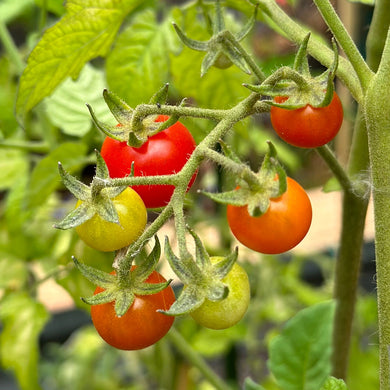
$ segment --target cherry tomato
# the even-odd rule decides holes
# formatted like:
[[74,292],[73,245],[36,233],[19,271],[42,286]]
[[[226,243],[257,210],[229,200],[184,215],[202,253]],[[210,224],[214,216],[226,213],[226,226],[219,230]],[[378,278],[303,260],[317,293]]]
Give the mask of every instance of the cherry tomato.
[[[145,229],[147,218],[147,210],[141,198],[132,188],[127,188],[112,200],[119,216],[119,224],[106,221],[97,214],[90,219],[75,228],[78,235],[86,244],[93,248],[104,252],[117,250],[129,245],[137,239]],[[82,201],[78,201],[76,208],[80,205]]]
[[[341,102],[335,91],[332,100],[328,106],[317,108],[307,105],[302,108],[290,110],[274,106],[271,107],[271,120],[273,127],[276,132],[283,140],[292,145],[303,148],[315,148],[326,144],[332,140],[337,134],[342,124],[343,118],[343,110]],[[279,103],[286,101],[286,97],[278,97],[274,100]]]
[[[185,164],[195,148],[196,144],[191,134],[186,127],[179,122],[177,122],[165,130],[150,137],[141,147],[137,148],[128,146],[126,142],[121,142],[107,137],[102,145],[101,154],[107,165],[112,178],[124,177],[130,174],[132,164],[134,161],[134,176],[140,176],[163,175],[176,173],[180,171]],[[171,185],[143,185],[132,187],[142,198],[147,208],[155,208],[167,206],[175,187]],[[157,117],[156,122],[162,122],[168,120],[167,116],[161,115]],[[196,175],[194,175],[189,184],[188,190],[195,180]]]
[[[250,301],[250,288],[248,276],[244,269],[239,264],[235,263],[230,271],[222,280],[229,288],[229,295],[223,300],[214,302],[207,299],[201,306],[190,314],[197,323],[205,327],[213,329],[225,329],[234,325],[240,321],[246,312]],[[211,258],[212,263],[220,261],[221,257],[216,256]]]
[[258,217],[252,217],[248,212],[247,206],[239,206],[227,205],[227,217],[229,226],[233,234],[242,244],[251,249],[261,253],[270,254],[278,254],[289,250],[296,246],[305,236],[310,228],[312,217],[312,209],[310,200],[304,189],[295,181],[288,177],[287,180],[287,190],[280,197],[271,199],[269,207],[265,213]]
[[[128,350],[137,350],[142,349],[154,344],[162,338],[170,329],[175,318],[156,311],[159,310],[168,310],[175,300],[175,296],[172,287],[169,286],[156,294],[148,295],[136,295],[135,300],[126,313],[121,317],[117,317],[114,308],[114,302],[98,305],[91,306],[91,315],[94,326],[101,337],[109,344],[117,349]],[[149,283],[161,283],[166,281],[164,277],[156,271],[153,271],[146,281]],[[103,291],[102,287],[96,287],[95,294]]]

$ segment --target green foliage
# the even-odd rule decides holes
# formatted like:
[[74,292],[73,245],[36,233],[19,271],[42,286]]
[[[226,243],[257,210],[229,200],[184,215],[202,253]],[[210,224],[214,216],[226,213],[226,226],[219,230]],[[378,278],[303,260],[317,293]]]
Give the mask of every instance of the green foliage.
[[0,335],[0,356],[2,365],[7,368],[13,369],[17,377],[22,390],[35,390],[39,389],[38,368],[38,361],[39,357],[37,345],[37,339],[42,329],[48,318],[48,314],[42,304],[32,300],[26,293],[13,293],[2,298],[0,308],[0,318],[3,324],[3,329]]
[[178,40],[171,25],[171,18],[169,14],[160,24],[156,19],[156,14],[152,9],[148,9],[135,16],[131,24],[119,35],[114,47],[107,59],[106,67],[107,77],[110,88],[132,107],[146,101],[165,83],[169,80],[170,65],[169,60],[169,53],[178,51]]
[[[52,95],[45,100],[45,105],[48,117],[53,124],[57,126],[66,134],[71,136],[80,137],[84,136],[91,128],[91,117],[85,105],[86,101],[93,106],[97,116],[104,122],[113,122],[112,116],[102,98],[102,92],[106,85],[104,73],[100,70],[93,67],[87,63],[80,73],[78,79],[74,81],[68,78],[58,87]],[[89,88],[92,84],[95,88]]]
[[29,57],[27,66],[21,78],[16,109],[19,116],[23,116],[46,96],[50,95],[59,84],[68,76],[76,78],[87,61],[100,56],[106,56],[125,16],[137,7],[142,2],[135,0],[111,1],[113,0],[89,1],[71,0],[66,3],[67,12],[59,22],[47,30]]
[[269,366],[279,385],[286,390],[296,390],[300,389],[309,390],[317,390],[324,383],[330,372],[331,336],[334,308],[334,303],[325,302],[313,306],[303,310],[290,320],[279,336],[277,336],[271,341]]

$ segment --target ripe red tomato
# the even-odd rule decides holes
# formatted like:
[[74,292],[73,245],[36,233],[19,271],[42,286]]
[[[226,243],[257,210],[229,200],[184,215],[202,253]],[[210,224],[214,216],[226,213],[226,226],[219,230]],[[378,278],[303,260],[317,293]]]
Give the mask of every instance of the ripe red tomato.
[[[307,105],[301,108],[291,110],[273,106],[271,108],[271,120],[273,127],[276,132],[283,140],[292,145],[303,148],[315,148],[326,144],[332,140],[337,134],[340,129],[343,119],[343,110],[341,102],[335,91],[332,100],[328,106],[317,108]],[[276,97],[275,101],[280,103],[286,100],[286,97]]]
[[[248,308],[250,299],[250,286],[248,276],[246,272],[239,264],[235,263],[230,271],[221,281],[229,287],[229,295],[223,300],[214,302],[207,299],[205,301],[201,306],[194,311],[190,313],[193,318],[198,324],[211,329],[225,329],[231,327],[239,322],[245,314]],[[223,259],[221,257],[215,256],[210,259],[213,264]]]
[[242,244],[251,249],[261,253],[270,254],[278,254],[289,250],[296,246],[305,236],[310,228],[312,217],[312,209],[310,200],[304,189],[295,181],[288,177],[287,180],[287,190],[280,197],[271,199],[269,207],[265,213],[258,217],[253,217],[248,213],[247,206],[239,206],[227,205],[227,217],[229,226],[233,234]]
[[[90,219],[75,228],[78,235],[86,244],[93,248],[104,252],[117,250],[127,246],[134,242],[140,236],[144,230],[147,222],[147,210],[140,196],[132,188],[127,188],[112,200],[119,217],[119,224],[106,221],[97,214]],[[82,202],[79,200],[76,205],[77,208]]]
[[[195,148],[196,144],[191,134],[185,126],[179,122],[177,122],[165,130],[150,137],[141,147],[137,148],[128,146],[126,142],[121,142],[108,137],[104,141],[101,151],[101,154],[107,165],[111,177],[114,178],[124,177],[130,174],[132,162],[134,162],[134,176],[146,176],[172,174],[180,171],[185,164]],[[171,185],[141,185],[143,186],[131,186],[142,198],[147,208],[155,208],[167,206],[175,187]],[[157,117],[156,122],[162,122],[168,120],[167,116],[161,115]],[[196,175],[194,175],[189,184],[188,190],[195,180]]]
[[[98,305],[91,306],[91,315],[94,326],[101,337],[109,344],[117,349],[128,350],[137,350],[145,348],[159,341],[170,329],[175,318],[156,311],[159,310],[168,310],[175,300],[175,296],[172,287],[169,286],[157,294],[136,296],[133,303],[123,317],[117,317],[114,308],[114,302]],[[164,277],[156,271],[153,271],[146,281],[149,283],[161,283],[166,281]],[[95,294],[104,291],[102,287],[96,287]]]

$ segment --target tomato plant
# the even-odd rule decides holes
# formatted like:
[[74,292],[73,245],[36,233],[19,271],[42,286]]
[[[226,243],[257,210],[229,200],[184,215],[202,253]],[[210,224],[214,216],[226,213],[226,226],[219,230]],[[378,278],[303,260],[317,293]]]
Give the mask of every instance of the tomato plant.
[[[250,301],[250,287],[247,273],[245,271],[241,266],[235,263],[230,271],[221,281],[229,287],[229,295],[223,300],[214,302],[207,299],[201,306],[190,314],[197,323],[208,328],[215,329],[223,329],[231,327],[240,321],[246,312]],[[221,260],[221,257],[216,256],[210,258],[211,262],[215,263]]]
[[279,197],[271,199],[269,207],[265,213],[258,217],[251,216],[248,212],[247,206],[239,206],[227,205],[227,217],[229,226],[234,236],[243,244],[249,248],[262,253],[269,254],[275,254],[282,253],[291,249],[297,245],[306,235],[311,224],[312,216],[312,209],[310,200],[304,189],[293,179],[287,177],[287,190]]
[[[147,220],[147,213],[146,208],[141,198],[135,191],[130,188],[126,188],[122,193],[112,199],[119,217],[119,224],[106,221],[97,214],[90,219],[75,228],[78,235],[86,244],[93,248],[104,252],[117,250],[129,245],[139,237],[145,228]],[[78,201],[76,207],[80,205],[82,201]]]
[[[296,109],[286,109],[275,106],[271,106],[271,120],[274,130],[283,140],[292,145],[304,148],[315,148],[326,144],[332,140],[337,134],[340,129],[343,119],[343,110],[341,102],[337,94],[334,92],[331,102],[328,106],[315,108],[310,105]],[[278,104],[288,99],[285,97],[276,97],[275,100]]]
[[[178,121],[175,124],[160,132],[152,136],[139,148],[128,146],[126,142],[121,142],[108,137],[104,141],[101,151],[101,155],[105,160],[112,178],[124,177],[130,174],[132,164],[134,161],[134,176],[146,176],[171,174],[179,172],[182,168],[195,148],[196,144],[191,134],[185,126]],[[170,199],[174,190],[174,185],[136,185],[132,187],[142,198],[147,208],[156,208],[166,206]],[[167,120],[169,116],[159,115],[155,122],[162,122]],[[188,190],[193,183],[196,175],[194,175],[190,181]]]
[[[171,305],[175,300],[175,296],[172,287],[168,286],[163,290],[155,294],[147,295],[136,295],[133,303],[128,310],[122,317],[118,317],[115,312],[114,302],[91,306],[91,315],[93,323],[97,331],[104,340],[113,347],[124,350],[137,350],[145,348],[159,341],[170,329],[174,321],[174,317],[157,312],[157,310],[168,310]],[[156,271],[153,271],[145,282],[150,283],[161,283],[166,281],[164,277]],[[104,291],[102,287],[97,287],[94,294]],[[137,266],[132,266],[132,269]]]

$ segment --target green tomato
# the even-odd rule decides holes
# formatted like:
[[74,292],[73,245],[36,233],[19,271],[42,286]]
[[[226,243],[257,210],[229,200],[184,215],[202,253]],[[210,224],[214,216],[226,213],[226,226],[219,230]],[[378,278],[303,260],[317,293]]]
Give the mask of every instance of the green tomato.
[[[129,187],[112,200],[119,216],[119,224],[109,222],[104,220],[97,214],[82,224],[76,227],[76,231],[80,238],[89,246],[100,251],[104,252],[117,250],[127,246],[134,242],[141,234],[145,228],[147,220],[147,210],[140,196],[134,190]],[[82,203],[79,201],[76,206],[77,207]]]
[[[230,271],[221,281],[229,287],[229,295],[223,300],[214,302],[207,299],[201,306],[190,314],[197,323],[205,327],[213,329],[225,329],[231,327],[240,321],[246,312],[249,305],[250,297],[250,288],[248,276],[245,270],[239,265],[235,263]],[[212,257],[211,260],[213,264],[223,259],[220,257]]]

